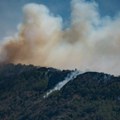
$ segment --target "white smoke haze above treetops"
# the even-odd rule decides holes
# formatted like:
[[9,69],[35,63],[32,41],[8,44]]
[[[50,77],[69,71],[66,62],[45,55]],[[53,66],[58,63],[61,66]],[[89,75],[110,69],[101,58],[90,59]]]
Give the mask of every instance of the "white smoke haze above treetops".
[[98,11],[98,4],[94,2],[87,2],[84,0],[71,0],[71,19],[69,27],[64,28],[62,19],[60,16],[52,14],[46,6],[39,4],[31,3],[24,6],[23,9],[24,21],[18,26],[18,32],[13,36],[5,38],[0,44],[0,64],[10,63],[14,63],[31,64],[43,66],[50,66],[63,69],[72,69],[77,68],[81,70],[89,70],[109,73],[113,74],[118,75],[120,74],[120,61],[119,63],[120,57],[120,14],[116,15],[116,17],[112,18],[108,16],[104,17],[105,18],[101,17]]

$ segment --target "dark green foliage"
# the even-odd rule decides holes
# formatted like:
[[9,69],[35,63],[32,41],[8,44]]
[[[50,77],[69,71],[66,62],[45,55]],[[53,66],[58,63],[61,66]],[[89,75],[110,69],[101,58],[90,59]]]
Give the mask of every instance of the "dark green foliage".
[[0,120],[119,120],[120,118],[120,77],[116,77],[101,73],[93,72],[88,72],[80,75],[75,79],[66,84],[60,91],[56,91],[51,94],[48,98],[44,99],[43,96],[47,91],[55,86],[59,82],[63,80],[70,71],[62,71],[51,68],[39,67],[35,67],[31,65],[27,66],[23,65],[16,65],[10,64],[8,65],[0,66]]

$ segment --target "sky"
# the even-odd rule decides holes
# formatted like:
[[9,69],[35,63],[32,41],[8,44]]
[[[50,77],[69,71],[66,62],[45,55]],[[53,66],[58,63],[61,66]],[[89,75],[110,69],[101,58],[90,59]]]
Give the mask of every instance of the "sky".
[[[16,32],[18,24],[23,20],[23,15],[22,10],[23,6],[29,3],[34,3],[43,4],[47,6],[54,15],[59,16],[59,15],[63,17],[62,18],[64,22],[64,26],[68,26],[69,24],[71,10],[70,7],[71,7],[70,2],[72,1],[68,0],[18,0],[0,0],[0,39],[1,41],[4,37],[12,35]],[[99,11],[101,16],[105,16],[108,15],[113,17],[114,16],[120,11],[120,0],[94,0],[98,3],[99,7]]]
[[120,75],[120,39],[120,7],[119,9],[120,2],[117,0],[55,0],[1,0],[0,3],[0,64],[12,63],[16,64],[20,63],[29,65],[30,64],[41,66],[52,67],[60,69],[74,69],[76,68],[83,71],[95,71],[108,73],[116,75]]

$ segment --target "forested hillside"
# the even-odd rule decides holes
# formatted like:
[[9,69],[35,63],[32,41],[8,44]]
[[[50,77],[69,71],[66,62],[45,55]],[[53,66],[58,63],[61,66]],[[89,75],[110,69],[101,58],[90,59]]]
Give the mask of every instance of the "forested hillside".
[[107,74],[94,72],[87,72],[79,75],[73,80],[67,83],[60,91],[56,91],[52,93],[46,98],[43,97],[46,93],[48,91],[61,81],[63,81],[67,75],[72,72],[69,70],[59,70],[52,68],[40,67],[36,67],[32,65],[22,65],[18,64],[18,65],[9,64],[7,65],[1,65],[0,68],[0,120],[119,120],[120,118],[120,77],[115,77]]

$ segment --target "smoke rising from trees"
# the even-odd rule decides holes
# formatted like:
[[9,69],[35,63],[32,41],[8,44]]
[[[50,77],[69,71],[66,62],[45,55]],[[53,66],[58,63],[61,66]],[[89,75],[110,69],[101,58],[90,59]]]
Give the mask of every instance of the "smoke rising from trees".
[[94,2],[87,2],[84,0],[71,0],[71,22],[68,28],[62,29],[64,28],[62,19],[60,16],[56,16],[50,12],[48,8],[44,5],[31,3],[24,6],[23,9],[24,20],[19,26],[18,33],[13,36],[5,38],[0,44],[0,64],[13,63],[32,64],[36,65],[45,66],[50,66],[65,69],[72,69],[77,68],[81,70],[88,70],[100,71],[117,75],[120,74],[120,43],[120,15],[116,15],[116,17],[112,18],[108,16],[101,18],[98,11],[98,4]]

